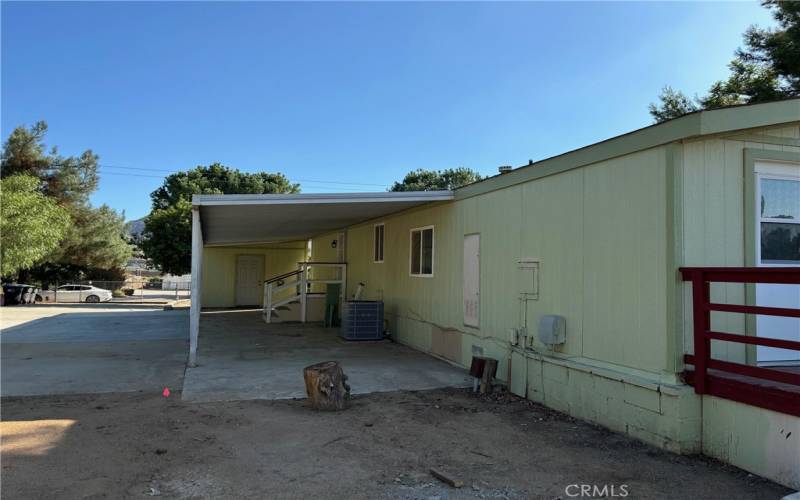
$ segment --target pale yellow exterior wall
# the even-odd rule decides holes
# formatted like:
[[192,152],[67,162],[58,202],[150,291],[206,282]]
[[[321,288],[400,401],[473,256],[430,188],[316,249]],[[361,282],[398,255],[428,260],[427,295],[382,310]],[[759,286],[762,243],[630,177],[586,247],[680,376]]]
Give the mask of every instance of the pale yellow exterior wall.
[[800,442],[797,437],[800,433],[800,418],[712,396],[703,396],[703,453],[787,486],[800,489]]
[[[800,145],[759,142],[757,135],[800,139],[798,124],[746,132],[746,138],[715,136],[672,143],[469,197],[414,210],[347,228],[348,295],[360,281],[365,283],[364,298],[384,300],[390,332],[398,341],[466,367],[474,353],[499,359],[498,378],[509,382],[512,391],[557,409],[673,451],[707,453],[787,484],[786,459],[771,467],[753,466],[773,442],[775,427],[747,430],[753,437],[732,448],[719,445],[727,437],[729,445],[743,431],[740,424],[768,411],[731,402],[704,403],[681,379],[683,353],[691,351],[691,296],[676,270],[681,266],[747,266],[745,253],[744,148],[800,151]],[[462,325],[462,245],[464,234],[480,233],[480,329]],[[567,343],[551,350],[536,339],[532,351],[509,345],[507,329],[528,326],[529,335],[536,336],[538,320],[545,313],[566,317]],[[410,229],[430,225],[435,227],[434,277],[428,278],[409,276]],[[540,258],[540,297],[525,306],[518,300],[521,276],[516,263],[523,258]],[[384,263],[373,263],[373,224],[385,223]],[[714,298],[741,303],[745,301],[744,286],[713,287]],[[744,320],[736,315],[714,317],[714,326],[733,333],[745,331]],[[745,362],[744,348],[715,346],[715,357]],[[702,438],[712,419],[720,425],[713,445]],[[314,249],[325,247],[335,235],[325,235]],[[795,417],[781,416],[789,427],[798,425]]]
[[[675,451],[699,451],[700,405],[691,390],[677,381],[674,361],[667,354],[674,311],[668,310],[670,229],[666,215],[669,209],[666,145],[460,200],[430,206],[347,228],[348,293],[352,295],[358,282],[365,282],[364,298],[384,300],[390,331],[398,341],[467,367],[474,353],[499,359],[498,378],[509,382],[513,391],[573,415],[593,421]],[[475,233],[480,233],[480,328],[463,325],[462,294],[463,237]],[[536,338],[539,318],[548,313],[566,317],[567,343],[552,350],[534,338],[534,351],[509,345],[507,329],[527,326],[529,334]],[[410,229],[434,225],[434,276],[429,278],[409,275]],[[540,261],[539,298],[525,304],[518,299],[524,277],[518,268],[519,260],[533,257]],[[384,263],[373,263],[373,232],[375,223],[385,223]],[[321,237],[321,247],[332,236]]]
[[[487,349],[501,348],[503,363],[508,356],[508,329],[527,325],[533,335],[542,314],[558,314],[567,318],[567,342],[552,355],[600,362],[650,373],[657,379],[667,368],[663,353],[666,345],[666,236],[665,149],[653,149],[463,200],[407,212],[381,221],[374,221],[347,229],[350,294],[360,280],[366,283],[365,296],[384,299],[395,330],[401,340],[426,351],[437,329],[460,331],[463,341],[460,358],[452,360],[465,366],[471,358],[473,342]],[[481,281],[480,328],[464,327],[462,312],[462,245],[464,234],[481,234]],[[409,235],[411,228],[434,225],[435,257],[433,278],[409,276]],[[520,258],[540,258],[540,298],[522,308],[518,299],[522,277],[517,265]],[[378,222],[385,222],[384,263],[373,263],[373,225]],[[537,341],[537,349],[547,349]]]
[[312,261],[325,262],[337,262],[338,258],[337,249],[332,247],[332,242],[336,240],[338,246],[338,233],[330,233],[312,238],[311,242],[312,248]]
[[236,272],[236,259],[238,255],[262,255],[264,259],[264,279],[297,269],[297,263],[305,260],[306,252],[305,241],[266,247],[243,246],[239,247],[204,247],[203,253],[202,276],[202,293],[201,297],[203,308],[222,308],[235,306]]
[[[442,202],[346,228],[347,295],[351,297],[360,281],[366,283],[362,298],[383,300],[391,334],[396,340],[467,368],[474,353],[499,359],[498,376],[517,394],[673,451],[706,453],[793,487],[800,487],[800,478],[785,471],[798,469],[798,419],[734,402],[698,396],[680,380],[683,353],[692,351],[691,294],[676,270],[682,266],[747,266],[747,220],[744,199],[747,170],[745,150],[800,151],[800,122],[787,125],[679,141],[506,186],[502,176],[496,190],[479,193],[472,186],[452,202]],[[203,267],[203,307],[228,307],[234,304],[235,255],[262,253],[266,258],[265,277],[294,269],[306,252],[302,243],[293,248],[205,248]],[[463,237],[480,233],[480,328],[463,325],[462,293]],[[566,317],[567,343],[550,349],[535,338],[532,350],[510,345],[508,329],[527,326],[529,334],[536,338],[539,318],[548,313]],[[409,274],[410,229],[431,225],[435,227],[434,277],[416,277]],[[539,260],[539,299],[522,302],[519,298],[523,277],[517,261],[531,257]],[[313,237],[311,261],[336,262],[339,252],[330,245],[339,232]],[[713,317],[713,327],[732,333],[751,333],[740,315],[728,314]],[[712,287],[712,297],[723,302],[744,303],[748,294],[742,285]],[[714,342],[714,356],[740,362],[752,361],[743,347]],[[376,223],[385,223],[384,263],[373,263],[373,229]]]
[[[746,258],[747,238],[753,238],[746,226],[746,207],[744,201],[746,166],[744,160],[744,149],[778,151],[800,153],[800,146],[769,143],[769,137],[800,139],[800,125],[794,125],[760,129],[749,133],[687,142],[680,147],[680,160],[675,168],[681,190],[676,193],[676,203],[683,211],[682,226],[677,243],[676,257],[680,266],[727,266],[738,267],[755,265]],[[681,318],[683,344],[685,352],[693,352],[692,337],[691,290],[688,284],[681,284],[682,313]],[[746,303],[745,285],[735,284],[712,284],[712,300],[724,303]],[[715,312],[712,316],[712,328],[721,331],[744,334],[747,330],[744,315]],[[737,362],[753,361],[752,356],[748,358],[744,344],[717,342],[712,344],[713,356]],[[765,142],[757,141],[761,135]]]
[[[745,160],[745,151],[776,151],[800,154],[800,123],[786,126],[767,128],[721,137],[685,142],[679,149],[679,160],[676,164],[676,177],[681,188],[677,193],[676,206],[683,215],[677,230],[676,257],[680,266],[751,266],[755,264],[747,250],[748,243],[754,245],[753,227],[748,222],[748,206],[745,199],[747,176],[753,175]],[[706,454],[791,487],[800,488],[800,418],[710,396],[702,396],[702,452]],[[679,325],[684,352],[693,352],[692,303],[691,290],[688,284],[679,283]],[[741,314],[713,313],[712,330],[751,335],[755,334],[752,316],[749,321]],[[711,297],[716,303],[752,303],[752,289],[740,284],[712,284]],[[741,344],[712,342],[712,357],[741,363],[755,363],[754,349]],[[793,139],[797,141],[781,141],[774,138]]]

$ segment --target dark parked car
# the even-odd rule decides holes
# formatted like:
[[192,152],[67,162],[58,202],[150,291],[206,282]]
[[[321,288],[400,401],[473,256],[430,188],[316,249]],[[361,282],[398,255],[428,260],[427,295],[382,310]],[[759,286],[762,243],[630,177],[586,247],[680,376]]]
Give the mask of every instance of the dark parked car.
[[158,280],[160,281],[149,281],[144,284],[144,288],[147,289],[154,289],[161,290],[162,288],[162,281]]
[[34,303],[39,290],[36,286],[23,284],[3,284],[4,305],[30,304]]

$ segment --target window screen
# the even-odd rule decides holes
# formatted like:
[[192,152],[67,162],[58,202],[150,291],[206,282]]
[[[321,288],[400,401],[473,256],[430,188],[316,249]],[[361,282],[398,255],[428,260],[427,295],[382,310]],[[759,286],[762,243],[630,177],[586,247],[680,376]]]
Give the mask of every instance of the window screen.
[[434,234],[434,228],[425,228],[415,229],[411,231],[410,253],[410,272],[412,275],[425,276],[433,276]]
[[800,264],[800,181],[788,179],[761,178],[760,183],[761,196],[760,203],[760,244],[761,262],[765,264]]

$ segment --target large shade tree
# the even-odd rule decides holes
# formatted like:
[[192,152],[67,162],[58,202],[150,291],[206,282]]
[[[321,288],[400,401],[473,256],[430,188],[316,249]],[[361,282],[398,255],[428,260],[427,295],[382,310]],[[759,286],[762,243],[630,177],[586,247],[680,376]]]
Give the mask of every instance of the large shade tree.
[[180,275],[189,273],[191,264],[191,198],[193,194],[247,194],[296,193],[300,191],[300,186],[290,182],[283,174],[262,172],[250,173],[227,167],[218,163],[207,166],[199,166],[191,170],[172,174],[165,179],[163,185],[151,194],[152,204],[152,212],[144,219],[145,227],[138,242],[146,257],[161,271],[169,274]]
[[726,79],[714,82],[705,96],[691,99],[681,92],[666,86],[659,96],[659,102],[650,105],[650,113],[656,122],[662,122],[701,109],[711,109],[732,105],[765,102],[786,98],[800,96],[800,2],[780,0],[763,0],[762,5],[771,10],[778,27],[767,29],[752,25],[744,35],[744,47],[737,49],[734,58],[729,65],[730,74]]
[[299,184],[292,184],[282,173],[273,173],[261,172],[249,173],[227,167],[219,163],[215,163],[208,166],[199,166],[193,169],[172,174],[165,178],[163,185],[151,194],[153,209],[165,208],[176,205],[180,200],[191,200],[192,194],[255,194],[278,193],[297,193],[300,189]]
[[92,207],[89,201],[90,195],[97,189],[99,178],[99,157],[89,149],[78,156],[61,156],[55,147],[48,150],[44,143],[47,127],[45,122],[41,121],[28,128],[18,127],[12,131],[3,147],[0,174],[4,180],[22,175],[35,180],[37,193],[54,203],[68,215],[69,226],[51,251],[23,267],[24,277],[46,281],[53,279],[53,269],[68,270],[58,275],[62,279],[80,279],[99,271],[118,270],[124,266],[131,253],[131,248],[126,239],[123,215],[106,206]]
[[477,172],[468,168],[461,167],[452,169],[434,170],[417,169],[406,174],[402,181],[394,183],[390,189],[392,191],[422,191],[451,190],[478,181],[482,179],[481,175]]
[[79,156],[64,157],[58,153],[58,149],[54,147],[48,152],[44,143],[44,139],[48,129],[46,122],[40,121],[29,128],[21,127],[14,128],[3,147],[1,176],[6,177],[19,174],[25,174],[38,178],[41,184],[42,193],[57,199],[62,204],[88,203],[89,196],[96,190],[99,182],[98,167],[99,157],[90,150],[87,150]]
[[125,235],[125,223],[124,216],[106,205],[98,207],[92,207],[85,205],[80,205],[71,208],[70,212],[73,222],[58,249],[52,255],[53,261],[87,269],[101,269],[106,270],[118,268],[124,265],[132,254],[132,249]]
[[53,198],[41,193],[38,178],[30,175],[18,174],[0,179],[0,233],[2,240],[0,247],[0,258],[1,272],[3,276],[14,277],[22,270],[32,267],[58,248],[68,229],[70,222],[69,213]]
[[179,199],[174,205],[155,209],[145,218],[145,228],[140,237],[139,244],[142,249],[144,256],[163,272],[175,275],[181,275],[190,273],[191,249],[191,231],[192,227],[191,214],[191,202],[185,199]]

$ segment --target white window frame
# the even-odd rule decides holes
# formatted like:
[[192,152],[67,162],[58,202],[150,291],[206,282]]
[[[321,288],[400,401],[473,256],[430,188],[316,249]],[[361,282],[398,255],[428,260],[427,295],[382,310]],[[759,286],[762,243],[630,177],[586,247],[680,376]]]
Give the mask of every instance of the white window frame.
[[796,224],[800,224],[800,220],[766,218],[761,216],[761,179],[770,179],[796,181],[800,181],[800,177],[793,174],[790,169],[784,165],[772,165],[759,162],[756,167],[755,194],[755,235],[756,239],[755,248],[755,265],[761,267],[771,267],[792,266],[792,264],[780,263],[762,263],[761,258],[761,223],[765,222],[769,223]]
[[[373,225],[373,263],[384,263],[385,255],[385,223],[381,222]],[[376,237],[376,233],[379,226],[383,228],[381,233],[380,250],[381,250],[380,261],[375,258],[378,252]]]
[[[434,277],[435,251],[435,229],[434,225],[430,225],[426,226],[418,227],[409,230],[409,277],[430,278]],[[413,261],[412,257],[413,249],[413,232],[420,232],[420,271],[422,268],[422,251],[423,247],[422,242],[422,232],[429,229],[430,229],[432,233],[431,244],[432,242],[431,255],[431,273],[427,274],[419,273],[413,273]]]

